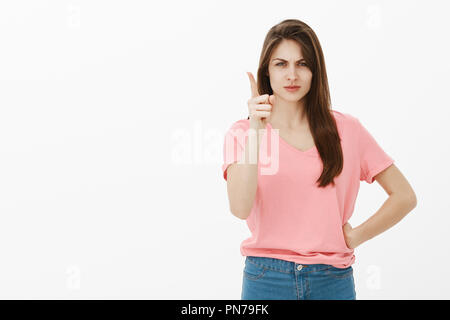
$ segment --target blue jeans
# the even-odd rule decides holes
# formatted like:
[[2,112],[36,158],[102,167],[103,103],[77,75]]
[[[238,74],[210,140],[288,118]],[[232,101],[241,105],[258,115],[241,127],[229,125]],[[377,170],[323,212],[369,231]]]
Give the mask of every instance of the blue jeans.
[[352,266],[345,268],[337,268],[331,265],[323,264],[300,264],[279,259],[264,257],[247,256],[245,262],[245,267],[243,273],[243,279],[241,299],[244,300],[356,300],[356,296]]

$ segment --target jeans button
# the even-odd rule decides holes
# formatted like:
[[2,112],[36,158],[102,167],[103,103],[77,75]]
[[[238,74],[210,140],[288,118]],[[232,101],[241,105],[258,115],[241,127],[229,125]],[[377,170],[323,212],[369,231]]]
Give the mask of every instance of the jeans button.
[[303,266],[302,265],[298,265],[297,270],[300,270],[298,271],[302,270]]

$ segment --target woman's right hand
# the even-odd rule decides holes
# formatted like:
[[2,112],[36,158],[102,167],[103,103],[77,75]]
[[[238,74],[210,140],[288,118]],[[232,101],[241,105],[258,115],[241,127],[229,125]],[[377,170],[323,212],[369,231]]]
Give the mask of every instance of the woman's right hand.
[[274,98],[274,95],[270,96],[267,94],[259,95],[256,81],[251,72],[247,72],[250,81],[251,89],[251,97],[248,102],[249,119],[261,125],[265,122],[266,118],[270,117]]

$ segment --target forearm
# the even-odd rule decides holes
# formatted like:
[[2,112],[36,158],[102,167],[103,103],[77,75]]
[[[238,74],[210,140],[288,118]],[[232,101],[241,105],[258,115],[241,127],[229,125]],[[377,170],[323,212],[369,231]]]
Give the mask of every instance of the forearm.
[[230,207],[233,214],[240,218],[245,220],[250,213],[256,195],[257,187],[259,151],[260,141],[260,136],[257,131],[261,128],[259,124],[255,122],[251,122],[248,137],[245,146],[245,156],[242,163],[239,163],[231,168],[232,171],[230,175],[233,178],[229,180],[228,186],[229,186],[228,190],[230,202]]
[[406,216],[416,205],[416,202],[400,194],[394,194],[393,192],[383,204],[378,211],[363,223],[356,228],[359,234],[359,243],[362,243],[374,237],[390,228],[396,224]]

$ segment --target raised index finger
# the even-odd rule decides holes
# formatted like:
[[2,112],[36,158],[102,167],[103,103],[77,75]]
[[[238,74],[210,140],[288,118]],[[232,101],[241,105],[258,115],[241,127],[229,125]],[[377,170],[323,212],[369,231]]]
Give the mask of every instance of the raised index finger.
[[259,96],[259,94],[257,84],[255,79],[251,72],[247,72],[248,77],[249,77],[251,88],[251,94],[252,98],[255,97]]

